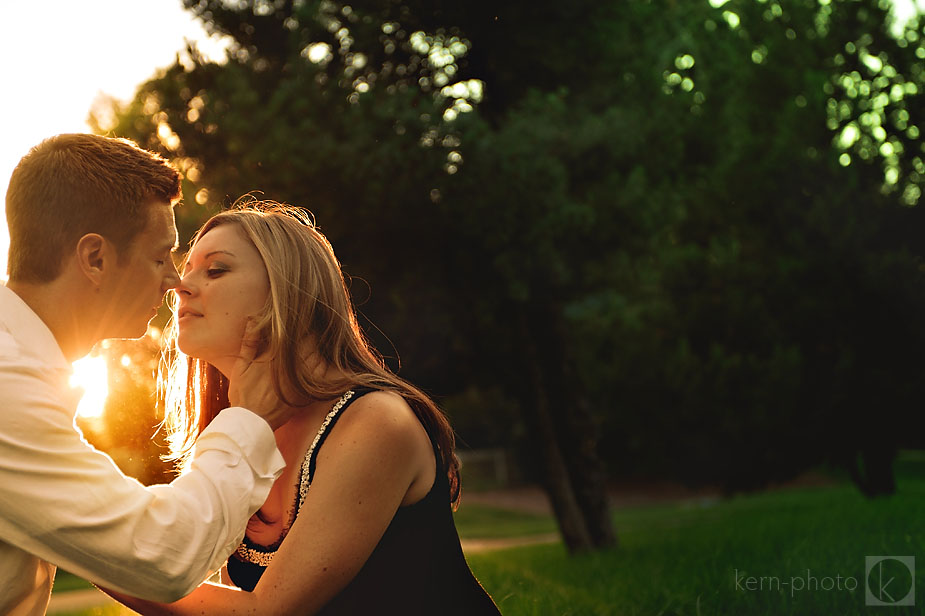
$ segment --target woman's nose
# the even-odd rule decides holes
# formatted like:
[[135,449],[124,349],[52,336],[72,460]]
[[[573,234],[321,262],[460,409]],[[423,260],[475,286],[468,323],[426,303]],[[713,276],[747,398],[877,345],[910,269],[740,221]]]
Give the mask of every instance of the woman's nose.
[[195,293],[195,288],[189,274],[183,276],[179,276],[176,285],[173,287],[176,293],[180,295],[191,295]]

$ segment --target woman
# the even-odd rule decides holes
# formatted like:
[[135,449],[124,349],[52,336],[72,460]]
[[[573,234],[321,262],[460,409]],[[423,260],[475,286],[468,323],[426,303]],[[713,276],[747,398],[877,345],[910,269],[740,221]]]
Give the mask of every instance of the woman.
[[213,416],[227,405],[228,377],[245,339],[260,361],[268,361],[282,402],[299,408],[297,416],[274,432],[287,466],[261,509],[249,521],[245,538],[222,571],[222,585],[207,583],[177,603],[157,604],[112,594],[142,614],[499,614],[493,602],[472,575],[461,551],[451,512],[459,493],[458,466],[454,453],[454,435],[445,417],[427,396],[386,369],[360,331],[340,268],[329,243],[302,211],[275,204],[258,203],[220,213],[205,223],[195,238],[175,294],[175,354],[168,397],[173,443],[181,459]]

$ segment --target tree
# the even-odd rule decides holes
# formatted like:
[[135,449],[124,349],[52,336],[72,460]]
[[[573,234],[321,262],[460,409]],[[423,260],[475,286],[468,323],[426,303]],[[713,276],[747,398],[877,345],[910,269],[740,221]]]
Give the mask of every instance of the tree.
[[[407,8],[387,2],[365,12],[338,4],[259,3],[231,9],[220,2],[187,3],[212,26],[237,40],[227,65],[209,65],[190,50],[191,71],[179,63],[140,90],[133,107],[124,111],[114,132],[133,136],[149,147],[164,147],[206,185],[239,194],[257,186],[269,194],[309,206],[319,216],[346,264],[358,257],[363,266],[354,270],[394,290],[381,313],[389,320],[413,322],[428,341],[404,346],[428,352],[436,336],[445,348],[459,345],[458,338],[482,332],[450,327],[466,304],[452,288],[421,292],[421,280],[444,278],[448,264],[442,246],[453,236],[454,212],[438,207],[445,170],[452,173],[460,158],[459,139],[448,119],[470,107],[479,97],[480,83],[466,80],[446,85],[469,46],[451,27],[429,34],[408,28],[403,22],[415,20]],[[550,296],[548,309],[524,310],[523,298],[503,314],[520,333],[515,341],[534,344],[529,354],[506,346],[489,359],[494,366],[521,364],[534,385],[517,393],[523,409],[536,409],[534,428],[544,446],[547,474],[557,479],[551,492],[569,544],[577,549],[614,542],[604,496],[603,467],[596,454],[593,423],[575,389],[561,354],[567,352],[561,325],[549,330],[549,340],[561,348],[535,346],[529,333],[548,318],[559,319],[561,299]],[[559,406],[582,425],[571,430],[579,445],[564,453],[549,413]],[[439,372],[454,374],[453,361],[440,361]],[[389,267],[383,267],[383,235],[388,238]],[[406,303],[410,297],[428,302],[410,310]],[[291,139],[294,126],[300,137]]]
[[[896,207],[903,181],[919,181],[913,173],[892,183],[874,151],[848,165],[831,110],[841,108],[836,85],[845,81],[839,56],[862,40],[899,58],[910,57],[891,50],[904,48],[890,30],[884,8],[873,2],[742,2],[727,2],[718,10],[703,4],[678,5],[664,12],[659,22],[675,34],[652,43],[664,49],[663,88],[690,107],[685,112],[661,102],[649,108],[660,127],[648,136],[661,146],[662,161],[644,166],[653,201],[672,202],[678,213],[654,238],[660,243],[634,263],[643,285],[611,285],[596,299],[579,305],[586,325],[607,323],[598,349],[610,346],[622,352],[594,375],[619,375],[608,384],[634,412],[610,415],[604,438],[626,453],[625,463],[637,456],[653,456],[656,472],[697,482],[718,481],[731,490],[754,488],[830,460],[849,468],[866,494],[892,491],[891,460],[906,428],[917,424],[913,407],[921,397],[922,332],[914,313],[922,308],[921,243],[914,234],[921,224],[921,209]],[[891,74],[896,82],[918,81],[920,71],[914,62],[896,62]],[[860,109],[880,93],[862,88],[853,94]],[[640,442],[635,448],[626,431]]]
[[[916,122],[922,88],[914,23],[897,39],[880,3],[869,0],[736,0],[721,2],[512,3],[378,2],[202,2],[185,3],[206,25],[235,39],[225,64],[208,63],[193,50],[142,88],[109,129],[172,156],[186,173],[189,201],[215,205],[253,189],[312,210],[337,248],[364,312],[396,338],[411,379],[447,397],[447,407],[466,396],[521,411],[508,432],[546,485],[568,547],[574,551],[614,544],[605,495],[607,471],[753,489],[827,461],[845,465],[868,495],[892,490],[890,463],[921,392],[925,335],[915,316],[925,305],[920,269],[919,208],[909,208],[919,183]],[[201,213],[182,208],[186,235]],[[391,343],[368,326],[369,333],[387,352]],[[371,280],[372,293],[356,281]]]

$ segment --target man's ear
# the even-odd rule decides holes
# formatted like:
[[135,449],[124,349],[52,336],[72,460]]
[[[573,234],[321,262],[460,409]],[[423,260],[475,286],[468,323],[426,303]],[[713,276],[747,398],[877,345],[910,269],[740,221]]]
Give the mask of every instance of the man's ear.
[[77,264],[81,272],[97,287],[101,285],[104,275],[113,257],[111,244],[99,234],[89,232],[78,240],[76,250]]

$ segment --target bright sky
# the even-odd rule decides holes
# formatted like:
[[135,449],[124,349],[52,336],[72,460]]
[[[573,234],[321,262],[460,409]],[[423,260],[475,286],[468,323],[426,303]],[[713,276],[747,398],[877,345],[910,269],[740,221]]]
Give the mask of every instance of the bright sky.
[[[60,133],[89,131],[86,121],[94,100],[102,94],[129,100],[138,85],[152,76],[157,69],[170,65],[185,46],[185,39],[195,40],[207,55],[220,58],[221,42],[208,39],[200,23],[182,8],[181,0],[45,0],[38,2],[15,0],[0,0],[0,81],[3,91],[0,101],[0,190],[5,196],[10,174],[20,158],[34,145],[49,136]],[[0,222],[0,280],[5,279],[8,239],[4,217]]]

